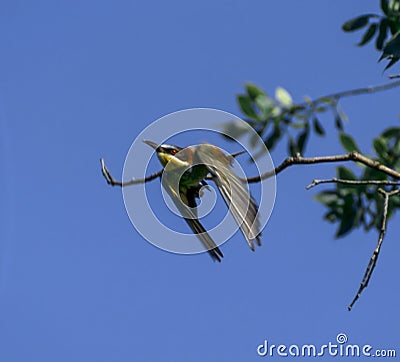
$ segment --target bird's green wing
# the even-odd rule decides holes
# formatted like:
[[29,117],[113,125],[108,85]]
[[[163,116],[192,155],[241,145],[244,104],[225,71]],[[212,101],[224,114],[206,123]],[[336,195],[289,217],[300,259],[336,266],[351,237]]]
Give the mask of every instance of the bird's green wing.
[[[197,207],[195,199],[196,195],[196,188],[190,188],[178,193],[174,186],[174,180],[169,179],[168,174],[164,174],[162,181],[163,181],[163,186],[166,190],[174,203],[189,226],[199,239],[207,250],[211,257],[220,263],[224,255],[199,221],[195,209],[189,209]],[[183,207],[182,203],[187,206],[191,207],[189,208]]]
[[231,165],[232,157],[224,154],[218,147],[207,144],[196,145],[194,161],[206,165],[224,200],[231,212],[235,221],[240,228],[250,248],[254,251],[254,239],[258,245],[261,245],[261,228],[258,216],[258,208],[248,189],[246,188],[244,183],[233,171]]

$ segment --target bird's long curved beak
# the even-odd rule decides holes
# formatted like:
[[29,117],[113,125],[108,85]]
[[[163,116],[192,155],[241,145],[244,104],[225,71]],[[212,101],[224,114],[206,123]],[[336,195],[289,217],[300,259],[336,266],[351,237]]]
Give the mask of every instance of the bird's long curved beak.
[[155,143],[155,142],[148,140],[143,140],[144,144],[145,143],[151,147],[156,150],[158,148],[158,144]]

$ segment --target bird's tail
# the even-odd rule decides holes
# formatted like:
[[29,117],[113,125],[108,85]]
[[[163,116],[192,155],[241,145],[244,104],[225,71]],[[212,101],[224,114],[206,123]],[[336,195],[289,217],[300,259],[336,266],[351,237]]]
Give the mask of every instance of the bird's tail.
[[192,230],[197,236],[203,244],[212,258],[216,261],[221,262],[222,258],[223,258],[223,254],[213,240],[199,221],[198,219],[185,218],[186,221]]

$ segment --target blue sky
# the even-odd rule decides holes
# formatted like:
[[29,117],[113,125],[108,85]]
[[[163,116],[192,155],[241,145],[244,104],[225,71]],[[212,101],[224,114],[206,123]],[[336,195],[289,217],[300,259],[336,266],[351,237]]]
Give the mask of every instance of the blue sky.
[[[240,116],[235,97],[247,82],[254,82],[272,94],[277,86],[288,88],[297,102],[306,94],[312,97],[342,90],[387,82],[372,46],[356,48],[360,35],[346,35],[339,28],[344,21],[361,13],[377,11],[378,1],[203,1],[199,3],[172,0],[168,2],[98,1],[16,1],[3,1],[0,22],[1,55],[0,64],[1,191],[0,268],[0,361],[12,362],[163,361],[259,361],[255,348],[266,339],[273,344],[313,343],[319,345],[335,341],[337,333],[346,333],[350,343],[370,344],[375,348],[398,348],[399,305],[398,260],[400,249],[394,218],[390,223],[378,264],[369,286],[350,314],[346,308],[356,292],[377,239],[377,233],[355,232],[340,240],[333,239],[335,227],[322,221],[323,207],[311,199],[315,191],[304,191],[311,179],[334,176],[334,166],[293,167],[278,177],[275,208],[263,234],[263,246],[252,253],[239,233],[222,246],[225,257],[221,264],[212,263],[207,255],[185,256],[167,253],[144,241],[133,227],[125,211],[121,190],[107,186],[100,173],[99,158],[103,156],[114,175],[120,177],[130,144],[145,127],[168,113],[192,107],[215,107]],[[350,120],[346,127],[367,154],[371,152],[371,139],[384,127],[398,124],[398,89],[388,92],[344,100],[342,105]],[[325,139],[312,138],[307,156],[341,153],[329,116],[323,123],[333,132]],[[155,205],[162,202],[159,184],[149,185]],[[285,157],[285,149],[278,149],[271,154],[276,165]],[[148,172],[159,170],[154,159]]]

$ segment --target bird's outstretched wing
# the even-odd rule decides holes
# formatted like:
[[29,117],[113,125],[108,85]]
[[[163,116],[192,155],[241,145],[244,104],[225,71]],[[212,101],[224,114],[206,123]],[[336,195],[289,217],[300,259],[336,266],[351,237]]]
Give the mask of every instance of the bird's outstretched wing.
[[[198,192],[196,188],[192,188],[178,194],[173,186],[175,183],[168,181],[168,175],[164,175],[163,180],[163,186],[170,196],[176,206],[191,229],[196,235],[205,247],[212,258],[220,263],[224,255],[199,221],[195,209],[197,206],[195,199]],[[189,206],[189,208],[184,208],[181,203],[180,199],[184,205]]]
[[254,239],[258,245],[261,245],[261,228],[258,216],[258,208],[248,189],[245,186],[244,182],[233,172],[231,164],[233,158],[224,154],[218,147],[208,144],[202,144],[195,147],[195,152],[194,161],[206,165],[224,200],[231,212],[235,221],[240,228],[250,248],[254,251]]

